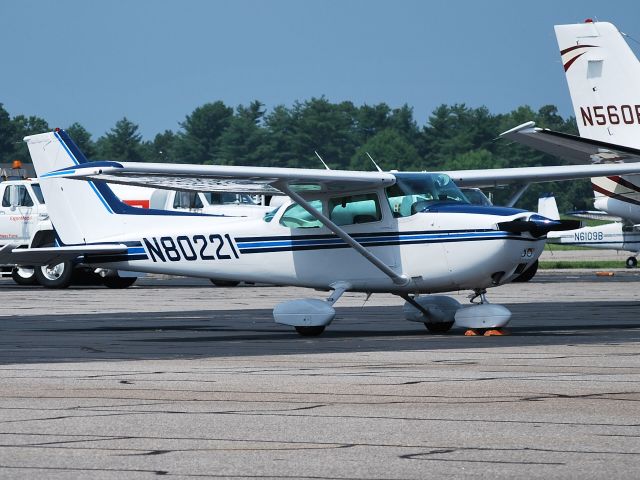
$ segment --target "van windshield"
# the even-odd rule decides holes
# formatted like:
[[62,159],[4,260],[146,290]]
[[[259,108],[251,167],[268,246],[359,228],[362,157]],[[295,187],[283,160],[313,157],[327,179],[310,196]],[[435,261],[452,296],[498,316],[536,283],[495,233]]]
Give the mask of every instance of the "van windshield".
[[45,204],[45,201],[39,184],[34,182],[31,186],[39,204]]

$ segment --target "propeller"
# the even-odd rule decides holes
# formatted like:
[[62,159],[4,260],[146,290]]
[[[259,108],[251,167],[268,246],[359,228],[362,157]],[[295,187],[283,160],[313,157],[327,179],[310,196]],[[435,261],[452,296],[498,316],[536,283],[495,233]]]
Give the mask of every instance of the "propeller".
[[535,237],[540,237],[552,231],[562,231],[578,229],[582,227],[582,222],[578,220],[553,220],[539,215],[535,214],[530,216],[528,220],[519,219],[506,222],[498,223],[498,228],[503,231],[514,233],[521,233],[528,232]]

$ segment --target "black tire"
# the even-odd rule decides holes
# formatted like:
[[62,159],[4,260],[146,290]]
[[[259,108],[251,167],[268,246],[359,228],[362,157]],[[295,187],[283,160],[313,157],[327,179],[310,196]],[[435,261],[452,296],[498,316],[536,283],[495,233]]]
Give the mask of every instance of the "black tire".
[[73,263],[70,261],[65,261],[51,267],[49,266],[42,266],[36,267],[35,272],[36,278],[39,284],[46,288],[59,289],[67,288],[71,283],[74,267]]
[[627,268],[633,268],[637,267],[637,262],[638,264],[636,257],[634,257],[632,256],[627,259],[625,263]]
[[210,279],[211,283],[216,286],[221,287],[235,287],[239,285],[241,283],[238,281],[229,281],[213,279]]
[[314,336],[318,336],[322,334],[325,330],[325,326],[295,326],[294,328],[299,335],[306,337]]
[[428,331],[433,334],[440,334],[447,333],[451,329],[454,324],[453,320],[452,322],[447,322],[427,323],[425,322],[424,324]]
[[103,279],[103,283],[106,287],[114,289],[121,289],[128,288],[136,282],[137,277],[126,277],[112,276],[108,276]]
[[[16,284],[25,286],[32,285],[37,285],[38,282],[35,273],[35,267],[25,267],[21,268],[17,267],[14,267],[11,274],[12,278]],[[31,274],[28,276],[28,270],[31,270]]]
[[526,270],[513,280],[512,279],[512,283],[522,283],[530,281],[536,274],[538,269],[539,263],[537,259],[532,265]]

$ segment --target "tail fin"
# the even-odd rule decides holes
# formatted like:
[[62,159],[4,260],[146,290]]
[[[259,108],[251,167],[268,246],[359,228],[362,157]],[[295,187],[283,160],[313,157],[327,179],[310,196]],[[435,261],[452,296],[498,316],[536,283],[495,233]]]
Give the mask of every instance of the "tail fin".
[[554,26],[578,126],[580,135],[586,138],[603,141],[634,148],[640,148],[640,91],[637,86],[640,82],[640,62],[615,26],[611,23],[588,21],[582,24],[564,25]]
[[538,199],[538,213],[543,216],[550,219],[559,221],[560,217],[555,198],[552,193],[548,193]]
[[124,233],[127,225],[126,217],[119,217],[113,213],[129,213],[129,209],[134,209],[120,201],[105,183],[57,178],[50,172],[88,162],[86,157],[63,130],[25,137],[36,173],[40,179],[40,183],[48,208],[48,213],[61,241],[68,245],[108,241]]

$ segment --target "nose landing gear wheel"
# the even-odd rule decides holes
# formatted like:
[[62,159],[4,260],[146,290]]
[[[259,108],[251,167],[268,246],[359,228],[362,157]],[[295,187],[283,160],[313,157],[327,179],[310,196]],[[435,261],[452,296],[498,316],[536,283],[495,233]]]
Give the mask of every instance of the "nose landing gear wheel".
[[445,322],[429,323],[425,322],[424,324],[428,331],[433,334],[442,334],[448,332],[453,326],[454,322]]
[[307,337],[310,336],[318,336],[324,332],[326,326],[294,326],[295,329],[299,335]]

